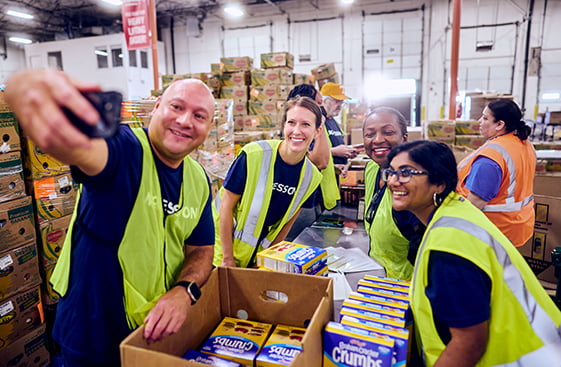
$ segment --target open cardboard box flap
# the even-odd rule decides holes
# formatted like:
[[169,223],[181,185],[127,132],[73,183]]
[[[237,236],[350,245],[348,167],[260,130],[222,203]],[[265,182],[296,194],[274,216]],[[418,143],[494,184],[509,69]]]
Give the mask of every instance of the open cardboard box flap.
[[293,367],[305,367],[322,366],[322,330],[333,314],[333,290],[331,278],[249,269],[220,267],[215,269],[202,289],[202,296],[189,313],[185,322],[178,332],[158,342],[148,345],[142,336],[144,325],[131,333],[120,345],[122,367],[153,366],[163,367],[172,366],[203,366],[202,364],[185,360],[180,357],[189,349],[197,349],[225,316],[241,318],[244,310],[248,320],[258,321],[273,324],[283,324],[308,328],[303,339],[303,352],[291,363]]

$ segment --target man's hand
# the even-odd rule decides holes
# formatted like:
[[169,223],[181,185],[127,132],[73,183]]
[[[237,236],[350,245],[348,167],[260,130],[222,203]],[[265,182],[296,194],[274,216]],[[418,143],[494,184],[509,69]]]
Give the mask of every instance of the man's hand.
[[335,156],[347,158],[351,159],[356,157],[360,151],[352,146],[348,146],[343,144],[331,148],[331,152],[333,156]]
[[94,124],[98,121],[99,115],[95,108],[81,95],[80,91],[93,90],[99,90],[99,86],[94,84],[78,83],[61,71],[45,69],[23,72],[15,75],[8,80],[6,88],[6,100],[17,117],[26,134],[44,151],[48,153],[62,146],[70,148],[89,148],[91,143],[90,139],[71,124],[61,110],[61,106],[65,106],[87,123]]
[[188,312],[191,306],[191,299],[184,287],[173,287],[159,299],[155,306],[153,307],[144,321],[145,322],[144,337],[148,344],[158,341],[165,337],[177,332],[185,320]]

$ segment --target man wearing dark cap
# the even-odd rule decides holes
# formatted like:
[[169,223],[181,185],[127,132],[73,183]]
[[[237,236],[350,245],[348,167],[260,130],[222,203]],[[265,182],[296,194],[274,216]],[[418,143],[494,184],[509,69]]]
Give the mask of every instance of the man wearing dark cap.
[[[320,93],[323,95],[323,105],[326,117],[325,124],[329,137],[331,145],[331,153],[333,156],[335,165],[345,166],[347,163],[349,158],[353,158],[357,156],[358,150],[350,146],[345,143],[345,136],[334,118],[339,115],[346,100],[351,99],[344,94],[343,87],[339,84],[328,82],[322,86]],[[345,172],[345,168],[339,167],[344,172]]]

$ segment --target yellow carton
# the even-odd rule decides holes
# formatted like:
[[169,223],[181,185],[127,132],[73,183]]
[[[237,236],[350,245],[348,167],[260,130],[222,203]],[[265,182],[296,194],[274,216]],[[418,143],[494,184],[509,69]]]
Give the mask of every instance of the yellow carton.
[[271,324],[234,318],[226,316],[201,347],[199,351],[237,362],[245,366],[252,366],[255,358],[264,344],[272,327]]
[[302,352],[302,339],[307,329],[280,324],[275,326],[275,328],[273,332],[266,342],[256,359],[256,367],[266,367],[289,366],[294,358]]

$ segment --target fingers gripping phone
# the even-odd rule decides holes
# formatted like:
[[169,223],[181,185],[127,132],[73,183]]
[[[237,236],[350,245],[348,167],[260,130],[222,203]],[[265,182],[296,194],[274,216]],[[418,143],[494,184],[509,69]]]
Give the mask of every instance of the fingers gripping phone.
[[67,117],[73,125],[86,135],[92,138],[107,138],[116,134],[121,118],[121,112],[122,94],[116,91],[90,91],[81,93],[96,109],[100,116],[100,120],[94,125],[88,124],[79,118],[71,111],[65,107],[62,108]]

